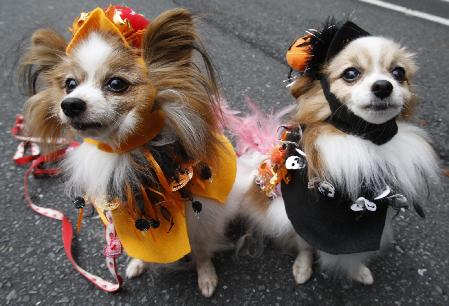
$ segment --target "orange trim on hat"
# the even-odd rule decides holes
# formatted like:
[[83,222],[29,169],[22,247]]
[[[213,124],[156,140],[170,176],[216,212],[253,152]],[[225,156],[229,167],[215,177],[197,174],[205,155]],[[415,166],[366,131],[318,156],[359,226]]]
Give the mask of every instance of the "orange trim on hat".
[[[75,19],[70,30],[74,34],[66,49],[66,54],[70,54],[76,45],[88,36],[91,32],[96,31],[108,32],[113,33],[119,36],[126,47],[141,48],[143,39],[145,32],[145,26],[150,22],[143,17],[143,16],[132,11],[132,15],[121,16],[123,9],[131,9],[124,7],[114,6],[110,5],[106,10],[98,7],[88,13],[82,12],[79,17]],[[136,15],[139,18],[131,18]],[[133,27],[132,22],[134,22],[135,27]]]
[[88,36],[91,32],[95,31],[110,32],[118,35],[122,39],[123,43],[127,48],[129,45],[125,38],[122,34],[117,26],[106,16],[105,12],[100,8],[98,7],[88,13],[81,13],[80,17],[73,22],[71,30],[73,32],[73,36],[66,49],[66,54],[70,54],[76,45]]

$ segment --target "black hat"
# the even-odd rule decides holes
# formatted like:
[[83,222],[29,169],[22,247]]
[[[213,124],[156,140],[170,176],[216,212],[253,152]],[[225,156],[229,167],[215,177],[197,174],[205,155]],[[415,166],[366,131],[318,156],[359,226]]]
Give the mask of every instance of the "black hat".
[[[298,39],[291,45],[287,54],[287,60],[292,68],[293,69],[298,70],[309,76],[319,79],[319,73],[324,63],[327,63],[343,49],[348,44],[352,41],[358,38],[371,35],[368,32],[362,29],[351,21],[347,21],[343,23],[336,22],[334,18],[328,18],[321,31],[309,30],[307,35]],[[307,58],[305,64],[301,67],[293,65],[289,61],[289,56],[302,56]],[[305,61],[301,60],[299,62],[303,63]],[[295,43],[299,41],[302,43]]]

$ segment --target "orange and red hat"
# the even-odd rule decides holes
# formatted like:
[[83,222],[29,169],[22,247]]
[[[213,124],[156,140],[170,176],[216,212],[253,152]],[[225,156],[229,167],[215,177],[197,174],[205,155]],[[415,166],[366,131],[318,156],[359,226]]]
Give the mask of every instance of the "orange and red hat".
[[72,32],[73,36],[66,49],[66,53],[70,54],[74,47],[90,33],[93,31],[102,31],[115,33],[121,38],[125,46],[141,49],[144,34],[146,28],[151,22],[142,15],[130,8],[125,6],[113,6],[111,5],[105,9],[98,7],[88,13],[82,12],[79,17],[75,19],[70,30]]

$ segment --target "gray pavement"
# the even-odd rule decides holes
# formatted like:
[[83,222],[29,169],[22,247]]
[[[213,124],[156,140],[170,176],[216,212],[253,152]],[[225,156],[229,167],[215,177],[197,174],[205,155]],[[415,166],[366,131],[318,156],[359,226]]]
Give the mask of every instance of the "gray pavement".
[[[98,290],[75,272],[65,257],[60,238],[60,223],[38,216],[26,207],[22,198],[24,169],[16,167],[11,160],[16,144],[8,131],[15,114],[21,111],[24,99],[13,82],[12,68],[17,58],[17,46],[38,27],[52,27],[65,34],[74,16],[97,5],[106,6],[110,1],[0,0],[0,77],[2,110],[0,114],[0,142],[2,146],[0,188],[2,212],[0,216],[0,304],[23,305],[39,304],[44,305],[62,304],[79,305],[136,305],[140,304],[181,305],[226,304],[241,305],[362,305],[447,305],[449,290],[449,212],[448,208],[449,178],[443,177],[441,190],[432,195],[428,203],[422,203],[428,213],[424,222],[409,212],[396,220],[396,244],[382,256],[373,260],[371,266],[375,279],[375,285],[368,287],[340,280],[316,271],[308,283],[301,286],[295,285],[291,272],[293,257],[269,246],[260,258],[242,257],[237,262],[231,253],[218,254],[215,260],[219,281],[217,291],[211,299],[204,299],[198,292],[195,271],[179,271],[154,275],[147,274],[140,278],[127,281],[119,294],[107,294]],[[420,68],[416,82],[420,102],[415,119],[429,132],[445,167],[449,167],[449,108],[448,104],[449,58],[449,28],[441,25],[372,6],[353,0],[276,0],[243,1],[233,0],[221,0],[174,1],[153,0],[149,1],[126,1],[127,4],[151,18],[168,8],[182,6],[189,8],[204,18],[200,28],[207,46],[220,72],[224,94],[232,106],[243,109],[243,96],[250,96],[266,110],[279,107],[293,102],[282,82],[286,77],[288,70],[283,60],[286,47],[307,28],[317,26],[330,14],[340,18],[349,16],[368,31],[397,39],[417,53]],[[78,261],[90,271],[109,277],[101,253],[103,242],[99,219],[86,218],[81,236],[74,242]],[[59,207],[74,220],[76,214],[68,198],[64,197],[62,183],[59,179],[31,180],[31,189],[37,202],[50,207]],[[449,4],[433,0],[418,8],[442,16],[448,16]],[[125,258],[121,258],[121,272],[124,272]],[[397,0],[397,4],[406,5],[408,1]],[[418,9],[416,2],[411,7]]]

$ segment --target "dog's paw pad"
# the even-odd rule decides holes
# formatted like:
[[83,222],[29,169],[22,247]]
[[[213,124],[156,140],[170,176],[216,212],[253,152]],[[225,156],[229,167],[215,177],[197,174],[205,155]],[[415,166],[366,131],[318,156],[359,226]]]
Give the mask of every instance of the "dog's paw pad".
[[217,286],[218,282],[218,278],[213,265],[212,262],[208,261],[208,262],[202,264],[197,267],[198,279],[198,285],[201,292],[203,296],[207,297],[211,297],[213,294]]
[[132,259],[129,263],[126,269],[126,277],[128,278],[132,278],[137,277],[141,275],[145,272],[147,265],[146,263],[141,260],[137,259]]
[[299,263],[295,262],[293,266],[293,275],[297,284],[303,284],[307,282],[310,278],[312,274],[312,267],[304,265],[300,265]]
[[369,268],[363,265],[361,265],[357,272],[354,274],[352,278],[356,281],[361,283],[365,285],[372,285],[374,282],[374,280],[371,272]]
[[217,286],[218,282],[218,277],[215,275],[204,275],[198,277],[198,282],[199,288],[203,296],[207,297],[211,297],[213,294]]

